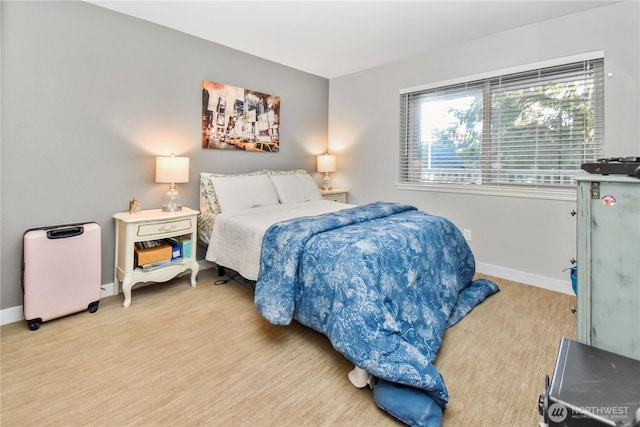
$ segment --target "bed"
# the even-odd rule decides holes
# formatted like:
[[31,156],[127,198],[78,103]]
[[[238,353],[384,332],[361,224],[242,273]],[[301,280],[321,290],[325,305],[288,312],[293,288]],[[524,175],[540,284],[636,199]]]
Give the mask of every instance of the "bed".
[[449,220],[422,212],[410,205],[380,202],[357,206],[323,200],[315,182],[304,170],[290,171],[265,171],[236,175],[201,174],[200,192],[201,196],[199,240],[207,245],[206,259],[237,272],[243,277],[255,282],[254,299],[256,307],[265,319],[276,325],[286,325],[295,320],[326,335],[334,347],[356,366],[357,371],[368,374],[368,384],[372,379],[399,385],[424,396],[437,411],[445,407],[448,395],[444,380],[433,364],[445,330],[457,322],[484,299],[498,291],[497,286],[487,279],[474,280],[475,261],[468,245],[458,229]]

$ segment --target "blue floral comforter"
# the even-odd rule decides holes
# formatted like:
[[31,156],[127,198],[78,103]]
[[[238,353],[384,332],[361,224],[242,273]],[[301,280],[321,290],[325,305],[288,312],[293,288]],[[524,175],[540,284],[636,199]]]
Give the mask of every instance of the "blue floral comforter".
[[498,287],[486,279],[474,281],[475,261],[470,249],[459,230],[447,219],[427,214],[407,205],[378,202],[332,213],[280,222],[269,228],[263,238],[260,273],[255,290],[255,304],[262,316],[275,325],[288,325],[293,319],[326,335],[336,349],[356,365],[378,378],[415,387],[424,391],[443,407],[449,398],[442,376],[433,365],[445,329],[454,324],[488,296],[498,291]]

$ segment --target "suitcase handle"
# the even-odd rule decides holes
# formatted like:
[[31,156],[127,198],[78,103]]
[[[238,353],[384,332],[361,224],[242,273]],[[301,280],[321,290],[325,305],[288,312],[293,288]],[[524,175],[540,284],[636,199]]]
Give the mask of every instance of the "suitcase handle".
[[47,231],[47,239],[61,239],[68,238],[76,236],[83,234],[84,230],[84,226],[74,226],[76,227],[59,228]]

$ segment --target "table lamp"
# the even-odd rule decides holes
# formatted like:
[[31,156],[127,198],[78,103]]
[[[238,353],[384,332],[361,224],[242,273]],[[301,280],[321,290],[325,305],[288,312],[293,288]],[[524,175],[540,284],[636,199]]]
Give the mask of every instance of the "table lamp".
[[169,156],[156,157],[156,171],[155,182],[160,183],[170,183],[169,191],[166,193],[162,201],[162,212],[176,212],[182,210],[182,202],[181,197],[176,188],[175,183],[187,183],[189,180],[189,157],[177,157],[173,154]]
[[323,183],[322,190],[331,190],[329,172],[336,172],[336,157],[337,156],[333,155],[326,154],[324,155],[317,156],[317,171],[325,174],[323,179]]

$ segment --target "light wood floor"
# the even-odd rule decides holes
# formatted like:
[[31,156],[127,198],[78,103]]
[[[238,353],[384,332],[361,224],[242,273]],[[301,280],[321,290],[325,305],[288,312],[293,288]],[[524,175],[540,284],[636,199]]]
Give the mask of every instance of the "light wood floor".
[[[402,426],[374,405],[371,389],[354,389],[346,375],[353,366],[332,348],[327,338],[298,324],[287,327],[270,326],[254,309],[251,292],[234,283],[214,287],[215,270],[201,271],[196,289],[189,286],[187,277],[134,290],[131,308],[123,309],[121,295],[103,299],[96,314],[81,313],[43,324],[39,331],[29,331],[24,321],[1,327],[1,402],[0,422],[2,426]],[[570,312],[576,297],[497,279],[502,291],[486,300],[459,323],[447,331],[436,364],[444,376],[451,398],[444,415],[444,426],[535,426],[541,419],[537,412],[537,397],[543,390],[545,373],[551,376],[561,336],[575,337],[575,315]]]

